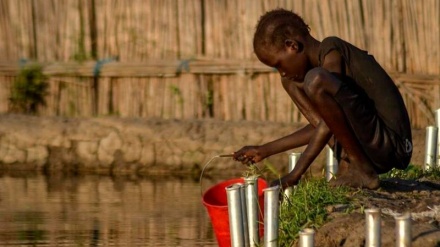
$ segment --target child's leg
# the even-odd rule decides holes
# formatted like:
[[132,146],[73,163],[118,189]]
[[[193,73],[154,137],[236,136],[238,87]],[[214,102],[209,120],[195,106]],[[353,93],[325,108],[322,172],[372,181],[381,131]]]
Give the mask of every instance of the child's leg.
[[343,82],[323,68],[315,68],[306,75],[304,89],[307,95],[316,107],[323,120],[327,125],[343,148],[346,154],[346,158],[341,164],[340,169],[333,184],[338,185],[346,185],[356,187],[363,187],[373,189],[378,188],[379,184],[378,176],[374,168],[374,164],[369,158],[346,116],[345,108],[341,107],[335,98]]

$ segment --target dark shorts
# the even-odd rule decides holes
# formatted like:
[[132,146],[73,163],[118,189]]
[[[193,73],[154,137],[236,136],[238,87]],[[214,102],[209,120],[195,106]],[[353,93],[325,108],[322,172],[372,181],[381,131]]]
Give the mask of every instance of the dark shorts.
[[357,138],[367,155],[375,165],[374,169],[379,173],[383,173],[388,171],[393,168],[405,169],[409,163],[410,157],[405,150],[407,143],[396,133],[387,127],[378,115],[372,100],[368,98],[364,91],[351,83],[343,83],[341,87],[335,96],[335,99],[342,108],[349,123]]

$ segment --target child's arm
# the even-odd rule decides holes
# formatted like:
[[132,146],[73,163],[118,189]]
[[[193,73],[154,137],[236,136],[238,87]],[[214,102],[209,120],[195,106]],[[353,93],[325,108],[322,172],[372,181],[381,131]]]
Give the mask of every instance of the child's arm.
[[246,146],[242,148],[238,151],[234,153],[234,159],[239,161],[243,163],[243,164],[256,163],[272,155],[292,149],[306,145],[310,140],[314,131],[314,127],[309,124],[302,128],[291,134],[260,146]]
[[273,181],[270,186],[280,185],[284,189],[290,186],[297,184],[300,179],[312,163],[313,161],[323,149],[330,140],[332,136],[332,134],[324,122],[320,122],[314,130],[307,147],[301,155],[292,171],[278,180]]

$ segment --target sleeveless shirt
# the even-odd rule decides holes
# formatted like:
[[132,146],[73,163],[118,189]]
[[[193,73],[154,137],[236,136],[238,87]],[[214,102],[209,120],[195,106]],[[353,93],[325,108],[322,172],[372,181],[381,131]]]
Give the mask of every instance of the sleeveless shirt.
[[342,76],[350,77],[353,80],[346,80],[346,83],[355,83],[364,90],[367,95],[374,103],[378,116],[388,128],[396,133],[407,146],[405,152],[412,152],[412,146],[411,127],[408,114],[402,97],[397,87],[393,81],[383,68],[379,64],[372,55],[337,37],[328,37],[321,41],[319,52],[319,65],[321,66],[326,55],[330,52],[334,50],[338,51],[341,55],[348,69],[347,74]]

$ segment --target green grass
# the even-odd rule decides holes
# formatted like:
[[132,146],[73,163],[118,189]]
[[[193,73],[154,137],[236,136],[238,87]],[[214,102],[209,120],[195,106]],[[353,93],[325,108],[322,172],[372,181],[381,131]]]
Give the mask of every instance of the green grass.
[[[309,178],[307,179],[302,179],[289,197],[285,197],[280,207],[279,226],[279,246],[291,246],[297,241],[300,231],[306,228],[313,228],[316,230],[329,220],[328,215],[327,207],[331,205],[343,204],[348,205],[346,211],[348,212],[353,209],[354,203],[349,199],[353,192],[352,188],[345,187],[338,187],[336,188],[330,187],[324,178]],[[380,179],[395,178],[416,180],[421,178],[434,179],[440,179],[440,168],[434,167],[425,171],[420,166],[410,165],[404,170],[393,169],[387,173],[380,175]],[[269,163],[265,163],[265,167],[261,170],[253,168],[248,170],[246,175],[250,175],[261,174],[265,172],[280,176],[274,167]],[[362,192],[361,190],[354,193]]]
[[349,188],[343,187],[333,188],[329,187],[327,182],[323,179],[312,178],[308,180],[302,180],[296,187],[288,198],[286,197],[280,207],[279,236],[279,246],[291,246],[299,236],[299,231],[305,228],[318,228],[326,222],[328,214],[326,207],[330,205],[343,204],[349,204]]
[[37,114],[39,106],[45,106],[46,102],[45,98],[48,93],[48,89],[49,85],[47,76],[43,72],[43,67],[40,65],[31,65],[21,69],[11,88],[11,95],[9,99],[9,111],[14,112],[30,114]]
[[440,179],[440,168],[438,167],[432,167],[429,169],[425,170],[421,167],[410,164],[406,169],[402,170],[396,169],[394,168],[388,172],[380,175],[380,179],[395,178],[397,178],[409,180],[415,180],[423,178],[432,179]]

